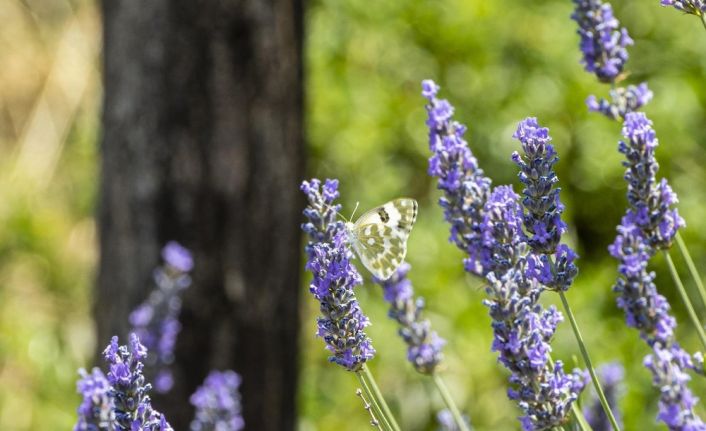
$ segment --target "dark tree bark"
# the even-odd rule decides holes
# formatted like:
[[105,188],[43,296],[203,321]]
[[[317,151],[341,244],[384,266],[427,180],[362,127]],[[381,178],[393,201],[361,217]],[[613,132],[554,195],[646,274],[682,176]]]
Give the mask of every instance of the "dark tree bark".
[[129,311],[146,297],[152,285],[151,272],[159,262],[159,251],[165,242],[174,238],[195,252],[194,284],[185,293],[174,367],[175,386],[168,396],[153,396],[155,408],[164,412],[176,430],[186,430],[193,413],[187,399],[211,369],[234,369],[242,375],[243,407],[247,430],[289,430],[294,429],[300,256],[299,223],[303,201],[297,188],[303,173],[302,112],[302,0],[103,0],[104,46],[104,98],[99,225],[101,254],[95,306],[99,347],[106,345],[112,334],[127,334]]

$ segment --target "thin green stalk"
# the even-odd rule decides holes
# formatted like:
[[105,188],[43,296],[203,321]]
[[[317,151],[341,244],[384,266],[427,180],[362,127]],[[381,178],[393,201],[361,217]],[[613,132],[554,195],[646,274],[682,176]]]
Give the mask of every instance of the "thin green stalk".
[[592,430],[591,426],[587,422],[580,407],[576,401],[571,404],[571,408],[574,415],[576,421],[581,431],[590,431]]
[[676,235],[676,241],[681,252],[686,262],[692,277],[696,283],[701,300],[703,305],[706,306],[706,290],[703,283],[702,279],[697,269],[685,243],[678,232]]
[[696,314],[692,304],[688,296],[672,259],[667,250],[664,251],[670,271],[672,277],[682,298],[682,300],[687,309],[690,318],[705,349],[706,349],[706,335],[702,326]]
[[373,393],[379,403],[382,410],[383,415],[387,418],[393,431],[400,431],[400,428],[391,412],[378,387],[373,376],[370,372],[366,365],[362,365],[362,370],[363,374],[369,383]]
[[460,431],[470,431],[469,427],[463,419],[459,411],[444,382],[441,378],[437,373],[433,373],[432,376],[435,384],[439,392],[447,407],[451,413],[457,426]]
[[569,318],[573,331],[578,343],[581,354],[587,367],[600,402],[612,426],[615,431],[620,431],[620,427],[619,427],[603,391],[593,366],[584,342],[577,323],[565,295],[563,291],[558,292],[565,310]]
[[703,25],[706,30],[706,14],[702,13],[701,13],[700,17]]
[[359,370],[355,373],[358,378],[361,385],[366,395],[370,401],[371,406],[375,415],[379,420],[381,428],[386,431],[394,431],[389,422],[383,413],[381,408],[368,383],[361,372]]
[[374,428],[380,429],[380,422],[377,418],[375,413],[373,412],[372,403],[368,401],[363,393],[362,389],[358,388],[356,391],[356,395],[360,398],[363,403],[364,408],[368,413],[371,420],[370,424]]

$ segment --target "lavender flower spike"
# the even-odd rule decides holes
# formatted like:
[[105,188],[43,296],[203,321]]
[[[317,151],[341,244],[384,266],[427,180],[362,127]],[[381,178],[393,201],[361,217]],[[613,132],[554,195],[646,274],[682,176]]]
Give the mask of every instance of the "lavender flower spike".
[[654,283],[655,273],[647,271],[647,263],[654,251],[637,222],[635,213],[629,210],[618,229],[618,236],[609,249],[612,256],[619,260],[619,277],[613,290],[620,295],[617,300],[618,306],[625,311],[627,324],[639,330],[641,336],[655,352],[645,357],[644,364],[652,373],[654,386],[660,390],[660,412],[658,418],[672,430],[706,430],[706,426],[693,410],[697,400],[690,391],[687,385],[690,378],[686,372],[689,368],[696,373],[703,373],[703,359],[700,354],[694,355],[693,361],[674,339],[676,320],[670,314],[670,307],[665,297],[659,294]]
[[114,408],[116,431],[173,431],[172,427],[167,423],[164,416],[152,408],[148,393],[151,388],[150,384],[146,382],[142,373],[143,367],[143,361],[147,355],[147,351],[135,334],[131,334],[129,345],[125,346],[118,346],[118,337],[114,336],[108,346],[103,353],[104,358],[109,364],[108,381],[112,387],[109,392],[114,401]]
[[358,371],[366,362],[374,357],[375,351],[364,330],[370,323],[367,317],[362,313],[353,289],[362,283],[362,277],[351,262],[353,255],[349,248],[347,236],[343,222],[335,220],[335,213],[340,208],[334,202],[338,195],[338,181],[328,179],[322,187],[318,179],[302,182],[301,190],[307,195],[309,206],[303,211],[309,222],[303,224],[302,228],[309,236],[310,240],[306,248],[308,259],[306,267],[314,276],[309,290],[320,303],[320,309],[322,316],[317,319],[318,329],[317,334],[327,343],[327,348],[332,354],[328,359],[351,371]]
[[628,57],[626,46],[634,44],[625,28],[619,28],[620,24],[613,14],[612,6],[599,0],[574,0],[575,10],[571,17],[577,22],[579,27],[577,31],[581,38],[580,47],[583,54],[582,64],[587,72],[594,73],[600,81],[609,83],[614,82],[623,69]]
[[90,374],[83,369],[78,370],[81,377],[77,384],[77,390],[83,396],[83,400],[78,410],[78,421],[74,428],[74,431],[111,431],[115,430],[115,416],[113,410],[113,400],[109,395],[111,387],[103,372],[98,368],[94,368]]
[[658,145],[658,141],[651,122],[644,113],[631,113],[626,116],[622,132],[626,140],[619,143],[619,151],[625,155],[626,159],[622,164],[627,168],[624,177],[628,183],[628,200],[630,207],[629,213],[631,218],[643,233],[650,246],[659,249],[666,249],[670,247],[679,228],[685,226],[684,220],[680,217],[677,209],[672,207],[678,202],[677,197],[665,179],[657,182],[656,176],[659,166],[655,157],[655,150]]
[[389,317],[397,321],[400,325],[399,334],[408,346],[408,352],[407,357],[417,371],[423,374],[432,374],[443,358],[442,349],[445,343],[431,328],[429,320],[420,318],[424,307],[424,300],[420,297],[414,300],[414,292],[411,281],[406,277],[412,266],[404,262],[388,280],[374,280],[383,287],[384,299],[390,304]]
[[[617,362],[604,364],[597,370],[607,400],[614,414],[619,426],[622,428],[622,421],[619,414],[618,403],[623,391],[623,386],[624,370],[622,365]],[[594,431],[612,431],[613,428],[596,395],[583,411],[586,420]]]
[[195,417],[191,424],[190,431],[215,431],[219,430],[238,431],[244,429],[244,421],[241,414],[241,401],[238,389],[241,382],[240,376],[233,371],[213,371],[208,375],[203,383],[190,398],[190,402],[196,409]]
[[525,414],[520,418],[524,430],[544,430],[558,426],[566,421],[566,416],[582,385],[576,385],[581,376],[564,374],[562,362],[557,360],[552,368],[550,364],[551,340],[563,315],[553,307],[545,310],[539,303],[541,288],[535,279],[526,277],[525,262],[523,254],[525,236],[522,232],[522,215],[517,196],[508,185],[494,188],[485,206],[482,231],[493,271],[489,272],[486,277],[488,284],[486,291],[489,297],[484,303],[489,308],[494,336],[492,350],[499,352],[499,360],[512,374],[510,378],[511,388],[508,392],[509,398],[517,401]]
[[579,271],[574,263],[577,254],[567,246],[560,243],[562,235],[568,228],[561,218],[564,208],[559,198],[560,189],[554,186],[559,181],[552,167],[558,160],[558,156],[553,146],[547,128],[540,127],[536,118],[530,117],[520,122],[513,138],[520,140],[524,154],[513,152],[512,159],[520,169],[519,177],[524,186],[522,204],[525,210],[523,222],[526,231],[529,235],[527,241],[534,255],[528,261],[528,270],[531,275],[551,290],[566,291]]
[[444,192],[444,196],[438,201],[444,210],[445,220],[451,224],[450,240],[469,256],[464,262],[467,271],[476,275],[483,275],[488,271],[483,266],[481,254],[482,242],[479,225],[482,218],[482,208],[490,192],[491,180],[485,176],[463,137],[467,127],[451,119],[455,108],[446,100],[435,98],[440,88],[432,80],[424,80],[422,84],[422,94],[429,102],[426,108],[428,114],[427,125],[429,129],[429,143],[432,154],[429,160],[429,175],[438,177],[438,188]]
[[654,95],[645,82],[637,86],[630,85],[626,88],[622,87],[618,87],[610,90],[611,101],[602,98],[599,100],[593,95],[589,96],[586,103],[590,111],[601,113],[613,120],[624,119],[628,113],[637,111],[651,100]]
[[181,329],[181,325],[178,319],[182,304],[180,296],[183,290],[190,286],[191,280],[189,273],[193,268],[193,261],[190,251],[172,240],[163,248],[162,253],[165,265],[156,269],[153,275],[156,286],[146,301],[139,305],[129,316],[129,320],[134,332],[149,351],[156,353],[145,359],[149,377],[154,375],[155,390],[160,393],[167,393],[173,385],[172,373],[169,366],[173,361],[173,353],[177,337]]
[[680,11],[690,14],[701,16],[706,13],[706,2],[702,0],[661,0],[661,6],[671,6]]

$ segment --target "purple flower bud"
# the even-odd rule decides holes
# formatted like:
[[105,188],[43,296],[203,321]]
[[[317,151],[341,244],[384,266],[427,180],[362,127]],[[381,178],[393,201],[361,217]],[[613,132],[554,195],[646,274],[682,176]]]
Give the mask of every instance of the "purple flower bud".
[[83,400],[78,409],[78,421],[74,428],[74,431],[113,431],[115,428],[115,420],[113,400],[109,393],[110,393],[111,386],[103,373],[99,368],[94,368],[90,375],[83,369],[78,370],[81,377],[77,384],[77,391],[82,395]]
[[414,300],[414,293],[411,282],[406,276],[411,268],[409,264],[403,263],[389,279],[385,280],[374,279],[383,289],[385,299],[390,305],[388,316],[399,323],[399,334],[408,346],[407,358],[419,373],[430,374],[434,372],[437,366],[443,359],[442,349],[445,343],[431,328],[431,323],[426,319],[422,319],[421,315],[424,307],[424,302],[421,297]]
[[[618,404],[619,400],[623,394],[623,385],[624,371],[623,366],[618,362],[606,364],[597,369],[597,373],[606,398],[618,424],[622,429],[622,421]],[[583,410],[586,420],[594,431],[612,431],[613,429],[605,412],[596,394],[592,392],[592,397]]]
[[695,15],[700,16],[706,12],[706,2],[703,0],[661,0],[661,6],[671,6],[680,11],[686,13]]
[[622,87],[618,87],[610,90],[610,101],[602,98],[598,100],[592,95],[587,98],[586,103],[590,111],[599,112],[612,119],[624,119],[628,113],[635,112],[648,103],[653,98],[653,93],[648,88],[646,82],[636,86],[631,85],[626,88]]
[[244,428],[244,422],[241,411],[241,398],[239,392],[241,377],[233,371],[227,371],[213,371],[208,375],[203,383],[190,398],[190,402],[196,409],[195,417],[191,424],[190,431],[206,431],[219,430],[238,431]]
[[103,355],[109,366],[107,379],[111,387],[108,394],[113,400],[113,406],[116,428],[120,430],[157,431],[174,431],[162,415],[152,408],[148,393],[151,388],[150,384],[146,382],[142,372],[143,368],[142,360],[146,357],[147,351],[135,334],[131,334],[128,346],[118,346],[118,338],[114,335],[109,346],[104,350]]
[[429,131],[429,144],[432,154],[429,160],[428,174],[438,179],[438,188],[443,191],[444,195],[439,202],[444,211],[445,218],[451,225],[450,240],[469,255],[464,265],[467,271],[476,275],[483,275],[488,270],[483,267],[482,240],[480,229],[483,207],[490,193],[490,179],[485,176],[463,137],[466,130],[464,126],[452,120],[453,106],[446,100],[436,98],[439,88],[432,80],[425,80],[422,84],[422,94],[429,102],[426,107],[428,115],[427,124]]
[[190,286],[192,280],[187,272],[194,268],[190,252],[172,240],[164,248],[162,254],[166,265],[155,270],[153,276],[155,283],[155,288],[145,302],[137,306],[130,315],[129,319],[132,329],[146,348],[154,353],[144,361],[147,368],[146,373],[155,381],[155,390],[160,393],[165,393],[171,390],[173,381],[169,367],[173,361],[173,354],[176,342],[181,326],[178,319],[182,305],[180,296],[183,290]]
[[599,0],[574,0],[575,10],[571,17],[576,21],[579,27],[577,32],[580,36],[580,48],[583,53],[582,63],[586,71],[595,74],[601,82],[613,82],[622,71],[628,58],[627,46],[632,45],[633,41],[629,36],[625,28],[619,28],[620,24],[613,14],[612,6]]
[[302,183],[301,189],[307,196],[309,204],[304,213],[309,222],[302,224],[303,231],[308,234],[310,240],[306,248],[308,259],[306,267],[314,275],[309,290],[319,302],[322,315],[317,320],[317,335],[323,339],[332,355],[329,360],[351,371],[358,371],[365,362],[373,358],[375,353],[370,340],[364,330],[370,323],[367,317],[362,313],[354,292],[354,287],[362,283],[362,278],[350,260],[354,257],[348,246],[347,235],[343,223],[336,220],[336,213],[341,207],[333,202],[338,196],[338,181],[328,179],[321,190],[321,181],[314,179]]

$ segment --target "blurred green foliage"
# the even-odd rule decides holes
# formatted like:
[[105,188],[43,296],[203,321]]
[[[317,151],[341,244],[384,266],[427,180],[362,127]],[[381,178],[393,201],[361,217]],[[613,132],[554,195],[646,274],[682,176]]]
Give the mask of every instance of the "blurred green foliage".
[[[532,115],[549,128],[561,157],[558,168],[572,243],[581,253],[581,273],[569,295],[595,363],[620,359],[626,367],[626,394],[621,404],[626,429],[655,429],[657,393],[641,363],[647,349],[634,330],[626,328],[611,291],[616,265],[605,253],[625,206],[622,160],[616,150],[621,126],[586,110],[583,100],[590,94],[605,95],[608,89],[582,70],[570,1],[406,0],[375,2],[359,0],[316,0],[308,3],[306,53],[307,125],[310,176],[340,178],[345,215],[349,215],[358,200],[363,210],[403,194],[420,200],[420,217],[409,242],[410,275],[418,293],[426,298],[428,315],[439,334],[448,340],[443,378],[478,430],[518,429],[518,409],[506,398],[506,373],[489,349],[492,337],[481,282],[463,273],[460,252],[449,242],[433,181],[426,175],[427,136],[420,80],[432,77],[456,108],[456,118],[469,126],[467,137],[483,168],[496,184],[517,183],[516,170],[508,157],[519,145],[510,138],[519,119]],[[0,430],[71,429],[79,400],[74,387],[76,368],[87,365],[94,343],[89,311],[96,250],[93,217],[100,89],[96,65],[100,32],[96,6],[92,1],[16,0],[0,2],[0,146],[6,155],[0,162]],[[680,209],[688,224],[684,235],[700,267],[706,263],[706,218],[702,218],[706,153],[706,93],[701,90],[706,69],[706,35],[697,18],[659,7],[658,1],[615,1],[615,13],[636,40],[630,51],[628,84],[647,80],[656,97],[644,110],[653,120],[662,144],[659,148],[660,174],[668,177],[681,199]],[[300,403],[300,430],[367,430],[367,418],[355,393],[355,377],[327,362],[322,342],[313,335],[318,307],[306,291],[307,273],[301,284],[303,303]],[[368,331],[379,354],[370,366],[405,430],[434,430],[433,415],[443,406],[429,379],[419,375],[406,363],[404,346],[386,312],[379,288],[368,283],[358,291],[362,306],[374,324]],[[689,351],[699,348],[662,260],[655,260],[659,289],[670,299],[679,320],[679,339]],[[573,366],[579,353],[568,323],[563,323],[553,344],[554,356]],[[692,382],[697,396],[706,394],[703,378]],[[84,75],[83,87],[68,78]],[[546,303],[558,303],[557,298],[545,294]]]

